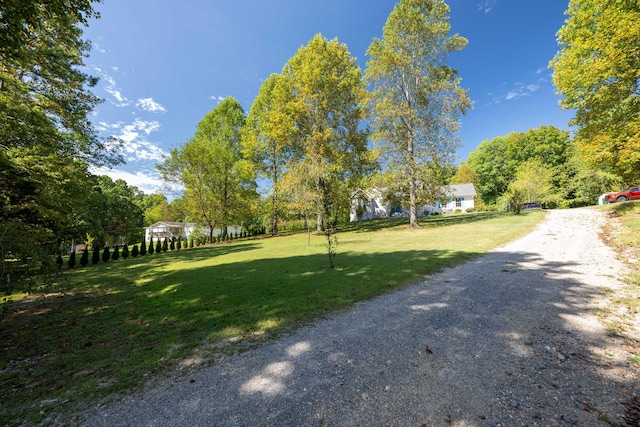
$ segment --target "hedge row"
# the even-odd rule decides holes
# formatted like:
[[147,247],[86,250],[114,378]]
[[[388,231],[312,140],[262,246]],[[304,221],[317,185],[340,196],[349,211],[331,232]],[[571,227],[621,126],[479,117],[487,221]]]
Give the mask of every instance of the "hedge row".
[[[131,257],[143,256],[149,254],[178,250],[182,248],[191,248],[205,244],[207,242],[205,236],[200,238],[185,240],[172,238],[169,242],[166,237],[163,241],[158,240],[154,243],[152,238],[147,248],[146,243],[134,244],[130,252],[127,245],[122,246],[122,252],[116,245],[111,252],[110,247],[105,247],[102,251],[97,247],[93,249],[91,260],[91,264],[98,264],[100,261],[107,262],[111,260],[115,261],[122,257],[124,259]],[[257,233],[253,233],[249,234],[245,231],[239,233],[215,236],[213,238],[213,243],[235,240],[248,237],[249,235],[264,234],[266,231],[264,227]],[[85,266],[89,264],[89,250],[85,248],[80,258],[80,265]],[[76,264],[76,253],[75,251],[70,254],[67,264],[70,268],[74,268]],[[60,252],[56,259],[56,263],[60,269],[64,263]]]

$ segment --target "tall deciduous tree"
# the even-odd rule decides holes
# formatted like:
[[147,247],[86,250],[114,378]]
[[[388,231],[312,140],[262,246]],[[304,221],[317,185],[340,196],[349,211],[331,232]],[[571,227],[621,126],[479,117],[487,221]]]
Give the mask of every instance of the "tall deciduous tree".
[[258,172],[270,181],[272,186],[270,199],[271,203],[271,234],[277,236],[279,217],[282,210],[281,203],[281,192],[283,174],[287,171],[294,156],[293,143],[296,137],[295,114],[284,109],[291,104],[292,92],[287,80],[278,74],[272,74],[264,81],[247,117],[247,123],[243,130],[243,146],[248,158],[257,166]]
[[97,80],[81,71],[83,60],[90,48],[90,44],[82,38],[82,26],[99,14],[92,8],[99,1],[83,0],[8,0],[0,3],[0,149],[40,147],[44,151],[80,158],[95,164],[114,164],[122,161],[122,157],[99,139],[88,118],[92,110],[99,101],[88,89],[96,84]]
[[184,197],[187,207],[194,217],[209,228],[209,241],[213,242],[213,229],[220,227],[225,237],[228,225],[240,224],[251,215],[253,201],[257,198],[256,186],[253,169],[242,153],[241,132],[245,119],[243,108],[235,98],[228,97],[199,122],[194,137],[180,148],[172,150],[171,155],[159,168],[165,179],[177,181],[183,184],[185,188]]
[[282,74],[292,95],[291,100],[283,106],[283,110],[295,124],[296,133],[294,142],[297,157],[307,162],[317,197],[318,226],[327,238],[329,263],[332,268],[335,252],[335,231],[339,209],[348,201],[347,183],[354,183],[372,170],[374,159],[367,146],[368,130],[362,126],[366,113],[363,104],[365,94],[361,71],[345,45],[339,43],[337,39],[329,40],[317,34],[291,58],[283,68]]
[[559,93],[564,95],[560,105],[566,109],[574,109],[576,113],[573,122],[578,128],[576,139],[586,160],[592,165],[605,165],[629,182],[640,178],[640,79],[638,73],[640,69],[640,3],[636,0],[612,0],[608,1],[570,0],[566,14],[568,18],[557,34],[560,49],[550,64],[554,71],[553,80]]
[[366,77],[372,89],[371,103],[373,114],[374,138],[383,143],[383,148],[387,155],[398,164],[406,167],[410,212],[410,225],[417,228],[418,177],[421,164],[432,163],[442,164],[453,155],[456,147],[460,115],[465,113],[470,106],[470,100],[465,90],[461,88],[456,70],[447,66],[448,54],[463,49],[467,44],[467,40],[459,35],[450,35],[449,8],[443,0],[401,0],[393,9],[383,29],[382,39],[374,39],[366,53],[370,58],[367,64]]

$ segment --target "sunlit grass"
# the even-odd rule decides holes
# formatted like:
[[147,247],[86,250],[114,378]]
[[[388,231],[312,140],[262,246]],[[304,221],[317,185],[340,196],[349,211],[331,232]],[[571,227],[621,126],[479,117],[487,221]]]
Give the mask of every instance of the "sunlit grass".
[[11,313],[3,319],[0,333],[2,340],[0,387],[4,399],[0,415],[0,425],[11,425],[20,421],[39,422],[49,409],[41,402],[56,402],[50,406],[60,410],[62,403],[103,396],[128,390],[143,383],[147,377],[175,367],[185,358],[192,360],[197,352],[202,362],[213,361],[223,352],[236,351],[362,301],[421,280],[443,268],[461,263],[529,232],[545,216],[540,211],[519,215],[497,213],[454,215],[425,220],[421,229],[409,229],[404,218],[347,225],[340,233],[335,269],[329,269],[324,237],[313,235],[307,245],[307,234],[294,234],[273,238],[262,238],[151,255],[65,271],[61,278],[65,285],[58,290],[16,303]]

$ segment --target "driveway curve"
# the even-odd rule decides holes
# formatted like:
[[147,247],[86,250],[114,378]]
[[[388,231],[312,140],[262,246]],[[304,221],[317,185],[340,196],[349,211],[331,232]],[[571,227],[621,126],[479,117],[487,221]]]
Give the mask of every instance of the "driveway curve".
[[144,390],[107,405],[95,408],[76,420],[79,424],[95,426],[518,426],[610,425],[621,418],[624,408],[619,404],[638,391],[636,382],[593,312],[602,302],[607,289],[620,286],[617,277],[623,267],[597,234],[605,220],[603,212],[587,209],[549,211],[546,220],[531,234],[463,265],[446,270],[421,283],[378,298],[256,349],[226,359],[213,366],[196,368],[185,375],[153,381]]

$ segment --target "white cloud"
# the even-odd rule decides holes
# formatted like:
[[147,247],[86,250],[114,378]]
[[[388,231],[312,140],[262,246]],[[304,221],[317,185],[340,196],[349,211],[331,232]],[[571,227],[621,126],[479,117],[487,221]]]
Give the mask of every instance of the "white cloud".
[[224,96],[217,96],[213,95],[208,98],[208,99],[216,101],[218,101],[218,103],[222,102],[222,101],[227,98]]
[[[118,88],[115,79],[108,74],[102,69],[97,67],[93,67],[94,70],[99,73],[101,78],[105,83],[104,90],[108,93],[115,99],[115,103],[113,100],[110,100],[111,103],[119,107],[125,107],[131,104],[130,100],[123,95],[120,88]],[[115,66],[111,68],[115,70]]]
[[478,10],[485,13],[489,13],[496,5],[497,0],[483,0],[485,1],[481,1],[478,5]]
[[530,96],[541,87],[539,85],[531,84],[526,85],[521,83],[517,83],[515,88],[509,91],[505,97],[505,100],[510,100],[515,99],[526,96]]
[[99,168],[92,168],[92,173],[99,175],[106,175],[110,177],[114,180],[121,179],[125,181],[130,186],[136,186],[145,193],[149,194],[161,191],[164,185],[164,182],[158,173],[147,173],[139,171],[135,172],[131,172],[118,169],[111,169],[104,167]]
[[99,122],[96,129],[102,132],[107,133],[123,142],[122,151],[127,162],[132,161],[145,160],[162,161],[169,154],[155,143],[147,140],[147,137],[153,132],[159,130],[161,126],[159,122],[155,121],[147,121],[137,118],[131,123],[126,125],[122,122],[113,123]]
[[142,98],[137,101],[136,106],[141,108],[146,111],[150,112],[159,113],[166,112],[166,108],[162,105],[156,102],[150,97],[148,98]]

